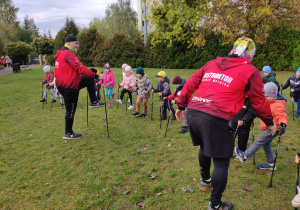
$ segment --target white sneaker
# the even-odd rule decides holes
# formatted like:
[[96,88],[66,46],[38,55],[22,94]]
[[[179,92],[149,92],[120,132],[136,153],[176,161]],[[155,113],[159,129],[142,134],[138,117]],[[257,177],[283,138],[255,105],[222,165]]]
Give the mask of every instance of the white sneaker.
[[129,98],[127,102],[130,103],[130,99]]
[[122,101],[119,99],[118,99],[115,101],[119,104],[122,104]]
[[128,109],[133,109],[135,107],[132,105],[130,105]]

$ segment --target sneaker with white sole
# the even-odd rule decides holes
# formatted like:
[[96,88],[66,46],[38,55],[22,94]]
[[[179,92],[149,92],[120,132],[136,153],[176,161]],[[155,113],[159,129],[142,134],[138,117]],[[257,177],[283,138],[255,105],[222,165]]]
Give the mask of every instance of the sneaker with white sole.
[[211,177],[208,181],[204,181],[201,177],[201,182],[199,188],[201,191],[205,192],[209,189],[211,188]]
[[[260,169],[264,169],[273,170],[273,166],[267,163],[262,163],[264,164],[259,164],[258,167]],[[275,165],[274,170],[276,170],[277,169]]]
[[122,100],[121,99],[117,99],[116,102],[121,105],[122,104]]
[[131,105],[127,108],[130,110],[130,109],[134,109],[134,107],[135,106]]
[[242,151],[236,147],[234,149],[235,153],[237,156],[240,162],[244,162],[248,159],[246,158],[245,157],[245,152]]
[[233,209],[233,205],[232,202],[228,201],[223,201],[225,202],[220,202],[222,203],[217,206],[212,206],[212,204],[210,201],[209,204],[208,210],[218,210],[216,209],[225,210],[231,210]]
[[129,98],[127,102],[130,103],[131,102]]
[[82,136],[81,134],[77,134],[73,132],[74,133],[66,133],[63,137],[63,139],[74,139],[78,138]]
[[131,115],[136,116],[138,117],[140,114],[139,112],[135,112],[135,113]]
[[97,108],[105,105],[101,105],[103,104],[98,102],[94,102],[90,104],[90,108]]

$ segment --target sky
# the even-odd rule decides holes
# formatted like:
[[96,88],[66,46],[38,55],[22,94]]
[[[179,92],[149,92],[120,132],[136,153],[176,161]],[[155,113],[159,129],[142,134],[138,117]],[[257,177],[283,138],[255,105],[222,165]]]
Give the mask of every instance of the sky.
[[[117,0],[55,0],[33,0],[29,1],[21,0],[12,0],[15,7],[20,8],[17,14],[17,18],[22,25],[24,22],[24,18],[27,14],[29,17],[34,19],[36,25],[39,29],[40,34],[43,35],[45,30],[47,35],[50,28],[52,37],[54,38],[59,30],[65,25],[66,19],[67,17],[72,18],[75,22],[80,28],[89,27],[89,23],[93,20],[94,17],[101,18],[105,18],[105,11],[108,5],[112,4],[117,2]],[[135,11],[137,11],[137,0],[132,0],[132,6]]]

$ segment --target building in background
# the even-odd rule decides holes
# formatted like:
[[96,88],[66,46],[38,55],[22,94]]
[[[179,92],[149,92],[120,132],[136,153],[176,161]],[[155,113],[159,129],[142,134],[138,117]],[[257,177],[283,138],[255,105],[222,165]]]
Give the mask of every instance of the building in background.
[[[146,29],[146,33],[151,33],[155,29],[154,25],[151,25],[149,20],[146,20],[145,22],[145,15],[149,13],[149,9],[148,9],[146,9],[146,5],[149,8],[150,5],[151,7],[151,1],[144,2],[144,0],[137,0],[137,4],[138,22],[138,31],[142,34],[144,34]],[[146,28],[145,27],[146,25]]]

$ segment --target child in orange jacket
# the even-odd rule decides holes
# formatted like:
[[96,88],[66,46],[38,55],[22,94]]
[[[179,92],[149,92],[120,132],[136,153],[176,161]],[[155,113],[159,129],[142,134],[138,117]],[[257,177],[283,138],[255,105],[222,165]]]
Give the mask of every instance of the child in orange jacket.
[[[254,154],[260,147],[264,148],[267,159],[267,163],[259,164],[258,167],[260,169],[267,169],[272,170],[274,165],[273,153],[272,146],[272,141],[276,136],[284,134],[287,125],[286,102],[281,98],[277,98],[278,88],[275,83],[269,82],[264,85],[265,95],[269,101],[271,110],[273,117],[273,121],[276,126],[277,130],[274,136],[271,135],[271,131],[267,127],[261,120],[260,126],[263,131],[260,135],[248,149],[244,152],[239,149],[235,147],[235,152],[241,162],[247,161],[247,158]],[[276,165],[274,169],[276,171]]]

